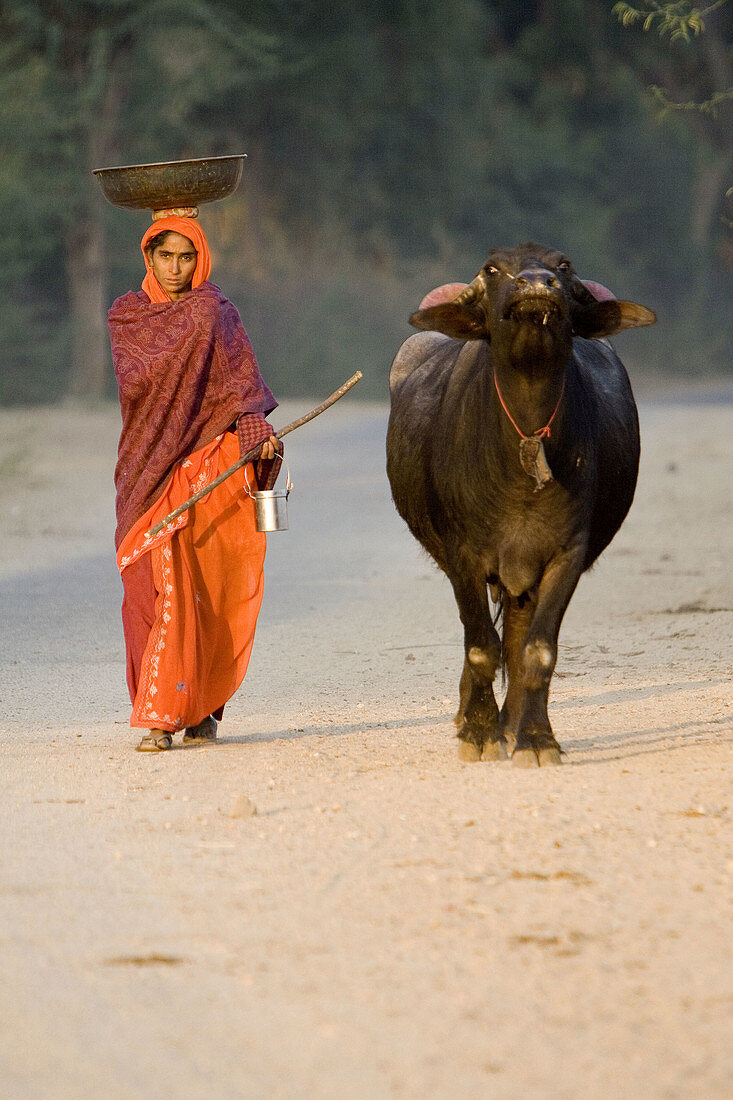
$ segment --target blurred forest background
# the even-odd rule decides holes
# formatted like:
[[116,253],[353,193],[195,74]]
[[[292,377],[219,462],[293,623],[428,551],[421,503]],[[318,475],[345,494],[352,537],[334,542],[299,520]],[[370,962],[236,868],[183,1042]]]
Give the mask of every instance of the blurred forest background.
[[358,368],[366,373],[360,396],[385,398],[388,366],[422,294],[438,283],[473,278],[490,248],[532,239],[567,250],[580,274],[657,310],[660,324],[623,344],[628,365],[687,375],[731,371],[733,265],[731,43],[733,2],[640,4],[648,18],[610,0],[168,0],[0,0],[0,198],[4,291],[0,304],[0,404],[112,398],[116,389],[107,350],[106,311],[114,297],[139,285],[144,271],[138,243],[150,216],[116,210],[104,203],[91,171],[95,167],[246,152],[243,181],[233,197],[200,210],[214,253],[214,279],[238,305],[268,381],[279,396],[323,395]]

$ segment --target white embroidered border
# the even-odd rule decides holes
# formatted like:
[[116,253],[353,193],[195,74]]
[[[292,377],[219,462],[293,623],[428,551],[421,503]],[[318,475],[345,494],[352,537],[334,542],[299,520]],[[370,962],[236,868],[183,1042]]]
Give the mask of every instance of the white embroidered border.
[[[151,551],[166,542],[177,531],[186,525],[190,519],[190,512],[183,514],[160,531],[153,539],[148,539],[146,535],[133,549],[130,553],[119,559],[118,567],[121,571],[134,562],[144,553]],[[193,496],[207,485],[210,481],[214,480],[212,468],[215,459],[219,454],[219,447],[213,449],[204,461],[202,469],[198,477],[188,485],[188,497]],[[191,462],[190,458],[183,461],[181,468],[185,470],[190,469]],[[215,442],[220,443],[222,436],[217,436]]]
[[[166,646],[168,626],[172,619],[171,609],[173,588],[171,563],[172,553],[170,542],[172,534],[188,522],[189,516],[185,515],[164,528],[153,541],[144,541],[130,554],[119,560],[120,571],[134,561],[144,552],[151,552],[156,587],[162,598],[162,605],[151,630],[145,652],[144,665],[133,712],[138,721],[148,724],[163,722],[181,729],[183,722],[181,715],[175,718],[168,714],[162,715],[155,709],[155,695],[159,692],[157,683],[161,658]],[[198,477],[189,484],[189,496],[193,495],[205,487],[212,479],[212,466],[219,453],[218,448],[207,457]],[[184,460],[182,469],[190,467],[190,460]]]
[[161,657],[165,649],[168,631],[168,625],[172,620],[171,609],[173,588],[171,572],[172,552],[170,545],[166,543],[153,556],[153,564],[159,586],[159,592],[162,597],[162,606],[151,631],[145,655],[146,663],[143,682],[138,689],[139,707],[136,699],[135,711],[139,720],[152,723],[163,722],[178,727],[181,721],[180,716],[174,717],[168,714],[162,715],[154,709],[155,695],[159,692],[157,683]]

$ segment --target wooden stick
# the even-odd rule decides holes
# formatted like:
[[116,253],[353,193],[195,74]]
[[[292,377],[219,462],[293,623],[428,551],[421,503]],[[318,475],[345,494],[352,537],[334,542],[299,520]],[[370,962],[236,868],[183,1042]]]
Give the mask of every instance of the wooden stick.
[[[152,538],[170,523],[187,510],[244,465],[257,459],[260,455],[264,443],[259,443],[209,484],[181,505],[157,524],[146,534],[145,538]],[[281,439],[286,435],[317,417],[347,393],[362,377],[362,372],[358,371],[328,398],[310,412],[294,421],[275,433],[276,439]]]

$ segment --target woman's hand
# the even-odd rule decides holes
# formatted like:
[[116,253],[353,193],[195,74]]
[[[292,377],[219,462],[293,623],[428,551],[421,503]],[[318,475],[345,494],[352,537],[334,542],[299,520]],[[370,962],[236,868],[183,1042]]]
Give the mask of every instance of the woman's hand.
[[279,441],[275,435],[271,435],[263,444],[260,456],[260,460],[273,460],[279,453]]

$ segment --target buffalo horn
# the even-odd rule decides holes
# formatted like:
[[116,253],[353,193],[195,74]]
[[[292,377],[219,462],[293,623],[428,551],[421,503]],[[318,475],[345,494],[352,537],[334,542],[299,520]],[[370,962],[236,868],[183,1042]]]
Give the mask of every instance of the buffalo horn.
[[471,304],[484,294],[486,287],[485,273],[481,270],[470,284],[455,297],[454,302],[464,305]]

